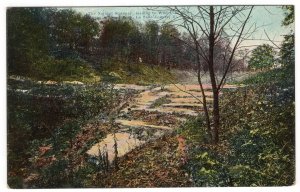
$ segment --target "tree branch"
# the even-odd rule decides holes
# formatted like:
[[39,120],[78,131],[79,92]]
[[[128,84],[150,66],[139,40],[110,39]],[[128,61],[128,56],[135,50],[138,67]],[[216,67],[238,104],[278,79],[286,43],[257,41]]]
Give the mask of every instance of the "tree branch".
[[218,91],[219,91],[225,79],[230,66],[232,62],[233,57],[238,44],[239,44],[240,39],[242,35],[247,22],[249,19],[252,12],[254,6],[252,6],[246,19],[243,24],[241,31],[236,42],[232,52],[228,63],[225,71],[218,86]]

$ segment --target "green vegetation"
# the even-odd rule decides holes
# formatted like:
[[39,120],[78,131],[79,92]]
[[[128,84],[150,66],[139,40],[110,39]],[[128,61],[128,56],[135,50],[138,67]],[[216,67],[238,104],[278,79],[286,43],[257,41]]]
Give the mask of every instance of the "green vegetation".
[[108,61],[103,65],[102,69],[101,76],[104,81],[109,81],[117,83],[129,83],[142,85],[157,84],[161,84],[168,83],[169,79],[174,80],[173,76],[169,71],[162,67],[158,66],[152,66],[152,67],[143,63],[125,63],[118,61]]
[[[81,56],[90,49],[92,40],[99,29],[97,22],[89,16],[80,14],[70,10],[60,10],[44,8],[9,8],[7,11],[7,17],[8,23],[7,27],[8,37],[7,45],[8,49],[8,70],[9,74],[19,75],[36,78],[40,78],[52,80],[56,78],[60,75],[65,76],[67,75],[77,77],[80,75],[86,75],[86,72],[93,72],[92,70],[88,70],[85,63],[80,60]],[[86,70],[80,71],[79,69],[73,70],[77,67],[82,67]]]
[[[190,144],[189,151],[189,155],[191,159],[187,166],[187,170],[191,173],[196,186],[264,186],[293,185],[295,178],[295,159],[294,152],[295,143],[294,136],[295,120],[294,89],[293,84],[287,87],[281,87],[281,82],[275,81],[279,79],[272,77],[275,71],[271,71],[258,75],[258,83],[262,79],[272,79],[272,85],[270,82],[259,86],[257,84],[253,86],[249,85],[232,92],[225,93],[222,98],[222,109],[221,113],[223,126],[222,125],[221,143],[217,146],[208,145],[205,135],[204,127],[199,120],[188,121],[182,128],[181,134],[185,135]],[[294,82],[288,78],[285,74],[287,82]],[[251,78],[253,82],[255,78]]]
[[[76,186],[74,179],[78,172],[83,171],[78,169],[78,163],[85,152],[90,146],[92,141],[97,141],[104,136],[104,130],[98,128],[84,142],[77,139],[77,135],[84,131],[82,128],[88,123],[96,122],[101,117],[106,118],[111,110],[119,104],[120,100],[120,94],[109,85],[104,84],[88,86],[54,85],[37,84],[31,81],[21,82],[14,80],[10,80],[8,94],[8,162],[8,183],[11,188],[19,188],[24,187],[23,179],[29,177],[31,173],[38,175],[31,187],[53,187]],[[82,146],[81,150],[74,150],[77,142],[83,142],[86,146]],[[43,147],[47,147],[49,152],[44,155],[40,153]],[[91,127],[86,133],[87,137],[89,132],[94,130]],[[66,166],[70,168],[65,172]]]
[[292,5],[285,5],[287,6],[282,6],[282,7],[285,11],[285,17],[283,21],[282,20],[282,25],[287,26],[294,23],[295,16],[294,13],[294,6]]
[[[288,67],[286,68],[282,68],[274,69],[264,72],[260,72],[248,78],[241,82],[238,83],[243,84],[254,84],[258,85],[263,84],[277,84],[277,85],[282,87],[287,86],[293,86],[295,77],[295,73],[293,69]],[[287,74],[291,75],[290,76],[290,78],[286,78]]]
[[275,51],[274,53],[273,47],[267,44],[263,44],[255,48],[252,52],[252,54],[249,63],[249,68],[252,69],[256,70],[259,69],[269,69],[273,66],[275,61],[274,57]]
[[207,143],[209,142],[209,138],[205,130],[205,122],[203,119],[203,117],[198,117],[196,118],[191,118],[189,119],[176,130],[178,135],[182,135],[190,141],[194,141]]
[[169,98],[168,100],[166,96],[165,96],[160,98],[156,100],[155,99],[155,103],[154,101],[150,106],[150,108],[155,108],[161,106],[161,105],[170,103],[171,101]]
[[[295,180],[295,105],[294,38],[294,33],[286,35],[280,51],[280,61],[283,67],[261,72],[243,81],[246,86],[233,91],[228,91],[223,94],[221,102],[221,119],[222,123],[221,136],[221,141],[218,145],[212,146],[207,143],[205,130],[201,119],[191,120],[188,121],[177,131],[186,137],[189,144],[188,156],[190,159],[186,166],[186,170],[191,174],[194,186],[284,186],[294,184]],[[288,12],[283,24],[288,25],[293,23],[293,6],[287,8]]]
[[[8,24],[7,28],[8,36],[8,75],[19,75],[37,80],[72,81],[80,81],[90,83],[102,81],[111,81],[119,83],[128,83],[153,84],[166,82],[163,77],[172,78],[172,75],[164,68],[170,68],[163,63],[169,63],[173,59],[163,51],[164,60],[160,62],[161,66],[158,65],[158,46],[157,42],[159,26],[154,22],[147,23],[144,28],[139,26],[139,24],[130,19],[111,19],[103,20],[100,25],[96,20],[87,15],[83,15],[72,10],[66,9],[61,10],[45,8],[10,8],[7,12]],[[160,38],[164,43],[166,47],[173,39],[167,36],[168,30],[162,29],[164,35]],[[99,35],[99,39],[94,37]],[[174,34],[175,28],[172,28]],[[156,44],[151,43],[153,40]]]
[[295,158],[294,154],[295,144],[295,106],[294,102],[295,98],[294,73],[291,63],[281,68],[271,70],[259,73],[243,81],[246,86],[233,91],[226,91],[222,97],[221,104],[222,129],[221,138],[222,142],[217,146],[212,146],[207,144],[206,133],[203,125],[201,119],[198,119],[189,121],[179,130],[180,134],[185,135],[191,146],[189,153],[191,159],[187,166],[187,170],[192,174],[195,186],[264,186],[293,185],[295,178]]
[[96,71],[89,65],[84,61],[76,59],[56,59],[49,57],[44,59],[38,60],[33,63],[33,67],[31,71],[32,78],[38,80],[52,80],[60,82],[63,81],[78,81],[90,83],[94,83],[99,82],[100,78],[100,77]]

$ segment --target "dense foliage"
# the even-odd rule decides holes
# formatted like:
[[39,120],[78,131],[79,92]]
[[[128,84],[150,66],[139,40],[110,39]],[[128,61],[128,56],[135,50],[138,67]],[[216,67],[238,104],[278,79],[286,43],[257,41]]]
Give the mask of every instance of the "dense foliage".
[[[179,131],[179,133],[185,135],[189,143],[188,152],[188,156],[189,160],[186,166],[186,170],[190,173],[194,186],[284,186],[294,184],[295,180],[295,75],[294,66],[295,62],[294,47],[294,33],[286,35],[280,51],[280,61],[282,67],[259,73],[243,81],[244,86],[235,90],[227,90],[222,97],[221,104],[221,116],[222,120],[221,143],[217,146],[212,146],[207,143],[206,133],[203,125],[201,119],[191,120],[186,123]],[[283,23],[288,25],[293,23],[293,5],[287,9],[289,11]],[[257,64],[267,66],[265,62],[264,58],[260,58]],[[264,52],[254,52],[262,57]],[[269,58],[273,57],[270,53]],[[268,48],[270,52],[272,48]]]
[[[107,118],[112,109],[119,104],[119,93],[109,85],[102,84],[89,86],[75,85],[55,85],[37,84],[29,80],[17,81],[19,80],[9,80],[8,101],[8,174],[10,188],[15,188],[24,187],[23,179],[29,176],[28,174],[37,173],[42,183],[35,182],[33,186],[47,187],[61,187],[62,184],[67,185],[73,182],[69,179],[72,169],[72,158],[65,155],[68,150],[74,146],[75,135],[82,131],[82,126],[92,119]],[[44,163],[39,159],[40,151],[44,147],[50,147],[52,152],[46,155],[46,160],[54,160],[52,164],[40,167],[39,164]],[[94,137],[96,140],[102,137],[104,133],[100,131]],[[78,155],[82,153],[77,150]]]
[[54,80],[76,79],[79,80],[85,75],[87,79],[96,76],[95,72],[86,62],[81,59],[81,54],[89,52],[92,40],[98,32],[99,27],[96,21],[87,15],[84,16],[73,11],[67,10],[59,10],[44,8],[11,8],[7,10],[7,30],[8,38],[7,42],[8,56],[8,73],[10,74],[26,76],[39,79]]
[[102,69],[101,76],[104,81],[106,81],[118,83],[128,83],[144,85],[153,84],[163,84],[170,83],[171,80],[175,80],[171,72],[166,69],[160,66],[150,66],[146,64],[140,63],[125,63],[118,61],[112,60],[114,61],[106,61],[105,64]]
[[254,69],[268,69],[274,66],[275,58],[275,53],[272,47],[273,46],[271,46],[267,44],[263,44],[255,48],[252,52],[251,59],[250,57],[249,64],[249,68]]
[[47,24],[42,16],[44,14],[44,9],[32,8],[34,9],[24,8],[12,8],[7,10],[7,30],[8,38],[7,36],[8,68],[8,72],[18,74],[25,74],[30,73],[31,67],[32,62],[41,57],[46,56],[49,48],[48,43],[48,37],[46,28]]
[[191,173],[195,186],[267,186],[290,185],[294,184],[295,174],[295,137],[294,133],[295,127],[295,113],[294,94],[295,92],[293,84],[286,84],[294,81],[276,82],[274,77],[267,73],[256,77],[267,79],[274,82],[258,86],[249,86],[225,93],[222,98],[222,131],[221,138],[222,142],[217,146],[212,146],[205,144],[207,140],[205,130],[198,127],[203,127],[199,120],[186,123],[181,134],[185,135],[190,143],[189,150],[189,154],[190,160],[187,166],[187,170]]
[[285,16],[284,20],[282,22],[283,25],[286,26],[287,26],[294,23],[295,16],[294,15],[294,6],[292,5],[288,5],[281,7],[286,11],[284,12]]
[[[126,17],[112,18],[104,18],[99,21],[87,14],[84,15],[71,9],[39,8],[9,8],[7,11],[7,33],[8,71],[10,75],[21,75],[37,79],[56,80],[80,80],[91,81],[99,78],[105,69],[109,68],[111,63],[121,63],[120,68],[126,68],[128,64],[141,63],[151,66],[160,66],[167,69],[176,68],[190,69],[195,67],[195,63],[196,57],[190,44],[191,38],[186,34],[181,34],[175,26],[169,23],[160,25],[155,21],[147,21],[145,24],[139,23],[131,18]],[[215,55],[225,51],[229,48],[228,47],[224,39],[217,44]],[[220,58],[216,58],[216,70],[223,70],[221,66]],[[203,39],[198,41],[204,48],[207,40]],[[243,69],[243,63],[239,63],[239,68]],[[109,69],[109,73],[114,72],[113,69]],[[85,75],[85,79],[81,78]]]

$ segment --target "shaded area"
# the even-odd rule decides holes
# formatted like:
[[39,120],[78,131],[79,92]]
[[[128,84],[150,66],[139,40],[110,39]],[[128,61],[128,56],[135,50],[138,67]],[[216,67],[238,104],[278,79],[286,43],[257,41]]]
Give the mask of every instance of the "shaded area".
[[182,166],[180,159],[177,154],[178,143],[176,137],[172,136],[166,136],[161,139],[151,142],[140,149],[135,150],[129,153],[122,158],[119,163],[119,170],[110,173],[104,177],[103,176],[95,177],[92,186],[103,187],[187,187],[191,186],[191,182],[189,180],[189,176],[183,171]]

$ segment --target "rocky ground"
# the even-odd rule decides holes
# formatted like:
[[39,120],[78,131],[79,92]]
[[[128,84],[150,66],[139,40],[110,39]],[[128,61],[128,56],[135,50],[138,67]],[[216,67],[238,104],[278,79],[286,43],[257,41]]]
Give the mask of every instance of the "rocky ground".
[[[114,134],[110,134],[103,140],[93,146],[87,153],[91,156],[95,156],[99,155],[99,149],[102,151],[106,150],[108,154],[108,158],[110,162],[114,162],[115,152],[115,146],[118,146],[118,169],[115,169],[104,175],[94,175],[92,186],[107,187],[169,187],[190,186],[191,182],[189,175],[183,170],[184,160],[181,153],[182,142],[174,130],[190,116],[197,116],[202,109],[200,101],[201,99],[201,93],[198,85],[169,84],[162,87],[148,87],[132,85],[126,85],[115,85],[119,89],[134,89],[139,91],[135,98],[131,101],[127,107],[123,108],[118,116],[115,120],[117,127]],[[210,85],[205,85],[205,87],[208,103],[212,102],[212,94]],[[233,88],[234,86],[227,85],[223,88]]]
[[[201,102],[196,99],[201,99],[201,94],[199,90],[199,85],[183,85],[176,84],[172,85],[167,85],[163,87],[157,87],[153,88],[130,85],[118,85],[115,87],[122,89],[135,89],[140,91],[132,102],[125,108],[120,111],[120,113],[115,120],[116,126],[114,130],[115,135],[108,135],[107,138],[94,145],[87,153],[92,156],[99,156],[99,147],[101,151],[107,150],[110,161],[112,161],[115,153],[114,145],[116,141],[118,148],[118,156],[120,157],[137,147],[150,141],[158,139],[167,133],[171,132],[190,116],[197,116],[200,111],[201,113]],[[211,86],[206,86],[208,98],[210,102],[212,93],[209,90]],[[187,92],[182,92],[183,90]]]
[[[65,154],[74,157],[79,153],[86,153],[81,157],[75,159],[73,163],[79,166],[86,160],[98,164],[103,164],[103,162],[99,162],[99,156],[103,161],[105,155],[106,163],[112,164],[109,170],[101,171],[91,176],[91,180],[87,186],[92,187],[169,187],[190,186],[192,185],[190,177],[184,170],[185,161],[183,152],[184,150],[184,139],[177,135],[175,130],[188,118],[195,116],[202,112],[202,106],[201,102],[202,98],[198,84],[170,84],[162,86],[142,86],[130,84],[118,84],[113,88],[125,91],[131,90],[136,94],[125,101],[121,102],[122,106],[118,110],[105,120],[100,119],[96,122],[87,124],[75,138],[73,146]],[[207,83],[204,86],[207,97],[208,106],[212,104],[212,95],[211,88]],[[54,159],[42,158],[45,153],[40,153],[41,166],[47,165],[56,160]],[[26,183],[30,183],[37,176],[33,174],[27,179]],[[234,86],[227,85],[223,88],[234,88]],[[117,156],[118,166],[114,165]],[[45,148],[48,152],[51,147]],[[90,142],[95,143],[90,146]]]

